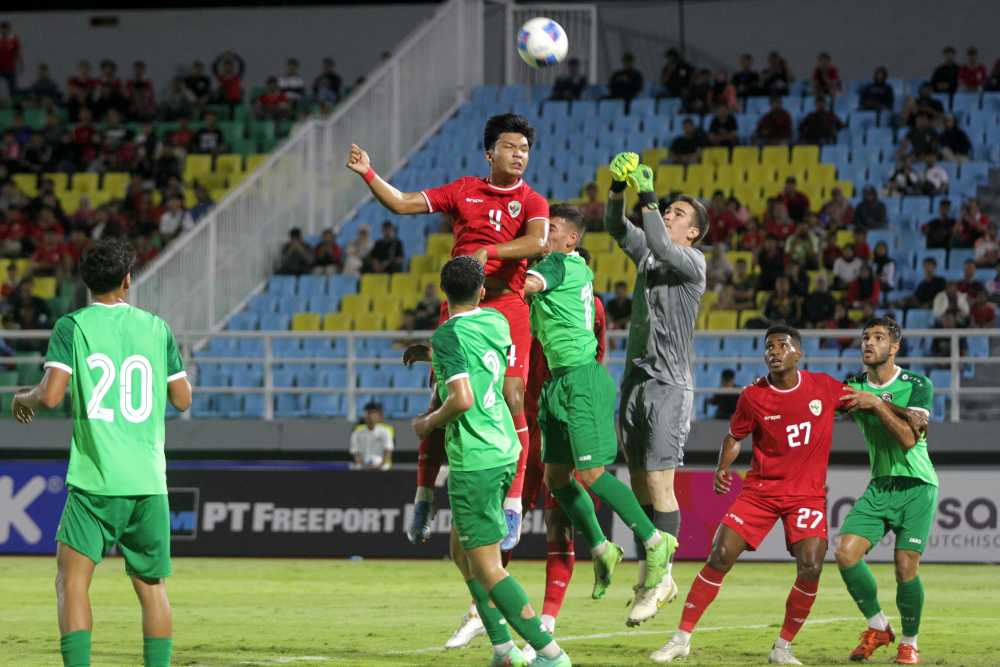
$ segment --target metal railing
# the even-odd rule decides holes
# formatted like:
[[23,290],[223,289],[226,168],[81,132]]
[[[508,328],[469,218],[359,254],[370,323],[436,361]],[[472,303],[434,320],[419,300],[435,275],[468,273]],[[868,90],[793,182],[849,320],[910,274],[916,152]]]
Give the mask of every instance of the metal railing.
[[[362,341],[386,340],[419,342],[428,338],[432,332],[359,332],[227,331],[223,332],[189,331],[176,334],[193,382],[195,392],[209,394],[264,394],[264,419],[274,418],[274,397],[278,394],[309,395],[313,394],[344,395],[347,400],[347,419],[356,419],[356,397],[372,395],[427,395],[427,387],[358,387],[359,365],[402,366],[402,349],[393,357],[356,355]],[[960,339],[979,336],[1000,337],[1000,330],[966,329],[906,330],[904,337],[949,338],[951,345],[951,356],[934,357],[913,355],[896,359],[904,368],[910,364],[934,364],[950,371],[951,386],[934,388],[935,394],[951,398],[948,420],[959,421],[961,417],[960,397],[977,396],[1000,396],[1000,386],[962,386],[962,366],[1000,364],[1000,356],[973,357],[960,355]],[[314,365],[343,366],[346,372],[344,386],[316,387],[276,387],[273,380],[274,366],[309,366]],[[198,364],[260,364],[262,372],[262,384],[256,387],[204,386],[198,383]],[[274,353],[274,340],[290,338],[344,340],[345,352],[342,356],[280,357]],[[253,339],[263,341],[264,354],[260,357],[234,356],[212,356],[193,352],[197,344],[207,338]],[[766,372],[760,354],[720,356],[695,356],[695,363],[730,364],[755,364],[762,375]],[[804,355],[804,363],[854,363],[861,370],[860,356],[846,357],[822,350],[820,354]],[[802,330],[803,339],[857,339],[857,330]],[[696,331],[696,338],[761,338],[763,331],[738,330],[721,332]],[[0,331],[0,338],[9,342],[23,340],[46,340],[50,331]],[[41,364],[42,355],[0,356],[0,365]],[[741,389],[704,385],[693,388],[696,394],[736,394]],[[627,334],[623,330],[608,331],[609,345],[623,345]],[[605,366],[624,365],[625,357],[608,355],[605,360]],[[0,387],[0,392],[13,392],[18,386]]]

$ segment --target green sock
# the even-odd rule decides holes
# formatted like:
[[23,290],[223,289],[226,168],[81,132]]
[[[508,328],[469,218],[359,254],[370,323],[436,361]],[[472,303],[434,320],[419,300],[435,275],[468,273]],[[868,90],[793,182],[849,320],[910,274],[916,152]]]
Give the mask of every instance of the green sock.
[[840,573],[850,594],[865,617],[870,618],[882,611],[877,598],[877,582],[867,563],[863,560],[848,568],[840,568]]
[[643,542],[649,540],[656,532],[655,525],[642,508],[631,489],[606,470],[590,487],[595,494],[610,505],[616,513]]
[[62,655],[64,667],[90,667],[91,661],[91,631],[87,630],[81,630],[62,635],[60,641],[60,650]]
[[169,667],[172,650],[172,638],[168,637],[164,638],[144,637],[143,644],[144,667]]
[[491,643],[493,646],[504,644],[512,640],[507,623],[502,614],[496,607],[491,604],[489,595],[481,584],[476,579],[470,579],[466,583],[475,601],[478,612],[483,623]]
[[489,593],[490,597],[506,619],[510,626],[536,650],[541,650],[553,641],[551,634],[545,629],[541,622],[540,617],[536,614],[529,618],[524,618],[522,614],[524,609],[530,605],[528,598],[524,590],[512,576],[508,575],[494,586]]
[[901,616],[902,634],[910,637],[918,635],[920,621],[924,599],[924,589],[919,576],[909,581],[897,584],[896,603]]
[[570,484],[564,487],[551,491],[571,521],[574,528],[582,533],[585,539],[594,547],[606,541],[607,539],[598,521],[593,501],[576,479],[571,479]]

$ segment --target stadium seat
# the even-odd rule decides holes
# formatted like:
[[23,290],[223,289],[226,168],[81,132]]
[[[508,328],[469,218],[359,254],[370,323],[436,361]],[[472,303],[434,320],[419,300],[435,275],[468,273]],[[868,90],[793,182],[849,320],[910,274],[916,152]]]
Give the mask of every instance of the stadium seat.
[[364,293],[348,294],[343,297],[341,301],[341,312],[353,315],[359,315],[370,312],[371,308],[371,294],[376,294],[374,293]]
[[756,319],[763,318],[763,311],[758,309],[745,309],[740,311],[737,326],[732,328],[746,328],[747,325],[751,320]]
[[709,330],[729,330],[738,328],[738,311],[734,310],[717,310],[709,313],[707,322]]
[[287,314],[273,313],[265,313],[260,315],[260,321],[259,325],[261,330],[271,331],[288,330],[290,326],[290,316]]
[[382,313],[372,312],[353,315],[353,329],[360,331],[379,331],[385,329],[385,317]]
[[321,327],[321,317],[320,313],[300,312],[293,315],[292,320],[292,331],[318,331]]
[[352,315],[346,312],[338,312],[336,313],[329,313],[323,317],[323,331],[347,331],[351,329]]
[[791,159],[791,164],[807,168],[819,162],[820,152],[820,147],[813,145],[797,145],[792,148]]
[[731,164],[748,169],[755,167],[760,163],[759,150],[756,146],[735,146],[732,151]]
[[371,296],[388,293],[389,289],[389,274],[376,274],[370,273],[362,275],[361,282],[361,293]]
[[305,275],[298,277],[296,293],[301,296],[306,296],[308,297],[322,295],[326,295],[327,280],[324,276]]

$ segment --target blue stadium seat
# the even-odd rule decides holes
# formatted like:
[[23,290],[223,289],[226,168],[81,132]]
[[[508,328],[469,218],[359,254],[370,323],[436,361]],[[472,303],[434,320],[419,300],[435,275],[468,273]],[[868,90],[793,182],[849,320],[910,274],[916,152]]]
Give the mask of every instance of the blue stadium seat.
[[956,92],[952,99],[952,111],[957,114],[960,113],[968,113],[972,111],[978,111],[980,107],[980,96],[978,92]]
[[982,96],[982,109],[985,111],[1000,115],[1000,92],[985,92]]
[[278,312],[284,314],[290,315],[299,312],[306,312],[308,307],[308,301],[309,297],[303,296],[298,296],[288,295],[280,298],[278,302]]
[[267,287],[267,292],[272,295],[279,296],[290,296],[295,294],[296,288],[296,280],[294,276],[274,275],[268,280]]
[[856,129],[865,130],[877,127],[878,121],[878,116],[877,112],[871,111],[853,111],[848,121],[848,126],[852,131]]
[[820,160],[825,163],[844,163],[849,162],[849,150],[847,146],[841,145],[827,145],[821,147]]
[[295,386],[296,373],[297,371],[292,368],[282,368],[272,370],[272,385],[277,388],[286,388]]
[[334,417],[342,416],[347,413],[344,409],[344,396],[337,394],[315,394],[308,397],[308,411],[311,416]]
[[302,349],[300,339],[294,338],[276,338],[272,340],[272,353],[275,358],[299,358],[307,356]]
[[237,352],[239,356],[259,358],[264,356],[264,343],[263,339],[244,338],[240,338],[237,344]]
[[678,98],[662,98],[657,101],[657,110],[656,112],[658,116],[671,116],[680,112],[681,108],[681,100]]
[[339,311],[340,301],[341,299],[339,295],[310,296],[307,303],[307,311],[323,314]]
[[191,410],[192,416],[196,418],[208,418],[218,416],[218,413],[212,404],[210,395],[198,393],[194,395]]
[[328,278],[328,293],[332,295],[342,295],[358,292],[358,278],[353,276],[345,275],[335,275]]
[[251,387],[260,387],[263,383],[262,373],[258,371],[246,369],[243,369],[233,374],[231,386],[244,388]]
[[312,296],[325,295],[327,282],[325,277],[321,276],[307,275],[303,275],[298,278],[297,289],[297,294],[303,296]]
[[756,355],[756,338],[741,337],[723,338],[722,341],[723,354],[726,356],[749,355]]
[[388,387],[390,383],[389,378],[389,374],[384,370],[372,368],[367,368],[358,372],[359,382],[359,387],[364,388],[381,388]]
[[978,183],[984,183],[988,181],[990,165],[985,162],[966,162],[961,167],[960,173],[963,179],[970,178]]
[[259,318],[257,313],[250,311],[245,311],[233,315],[229,320],[227,328],[236,331],[249,331],[256,330],[258,324]]
[[629,114],[632,116],[643,118],[656,115],[656,100],[653,98],[639,98],[632,101],[630,105]]
[[407,368],[403,366],[394,366],[392,372],[392,386],[400,388],[418,388],[427,386],[428,376],[426,370],[419,367]]
[[229,376],[218,370],[209,370],[204,368],[200,368],[197,375],[197,385],[201,387],[218,387],[229,386]]
[[347,370],[345,366],[340,364],[332,364],[323,366],[319,368],[323,378],[323,386],[328,387],[346,388],[348,384],[347,377]]
[[242,416],[248,418],[262,418],[264,415],[264,398],[262,394],[247,394],[242,397]]
[[907,196],[902,199],[901,210],[904,217],[911,220],[918,220],[923,221],[929,218],[932,213],[930,206],[930,197],[922,196]]
[[248,301],[247,308],[252,312],[264,315],[274,313],[276,310],[278,299],[272,295],[264,293],[253,295]]
[[278,394],[275,398],[274,416],[280,418],[294,418],[306,416],[304,405],[303,396],[290,394]]
[[891,230],[874,230],[867,233],[867,239],[869,246],[873,249],[880,242],[885,242],[891,256],[896,249],[898,236],[897,231]]
[[694,348],[695,356],[700,358],[715,356],[722,356],[723,354],[721,350],[719,340],[714,337],[696,337],[694,340]]
[[974,259],[974,250],[970,249],[962,249],[952,248],[948,254],[948,263],[947,267],[949,271],[957,270],[959,271],[963,270],[965,261]]
[[905,327],[909,329],[929,329],[933,327],[934,323],[934,319],[933,312],[929,309],[907,309],[905,317]]

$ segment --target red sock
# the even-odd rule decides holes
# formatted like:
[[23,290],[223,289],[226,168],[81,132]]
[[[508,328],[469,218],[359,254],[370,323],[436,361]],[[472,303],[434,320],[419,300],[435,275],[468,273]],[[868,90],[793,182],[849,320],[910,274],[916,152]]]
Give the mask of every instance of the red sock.
[[418,450],[417,473],[417,487],[433,488],[444,459],[445,454],[444,429],[436,429],[420,442]]
[[558,617],[573,571],[575,560],[574,543],[571,539],[568,543],[554,542],[549,542],[546,563],[546,580],[542,615]]
[[679,630],[691,633],[705,611],[715,598],[720,590],[725,573],[717,570],[706,564],[696,577],[687,596],[683,610]]
[[538,501],[543,484],[544,466],[540,459],[540,433],[535,415],[526,415],[527,422],[529,427],[529,450],[522,488],[523,510],[527,511],[541,506]]
[[524,413],[513,416],[514,425],[520,442],[521,448],[520,454],[517,465],[516,473],[507,494],[507,498],[515,499],[520,499],[522,495],[527,458],[530,450],[529,431]]
[[798,576],[786,600],[786,613],[780,633],[781,639],[791,642],[799,631],[804,623],[816,598],[819,581],[806,580]]
[[509,564],[512,559],[512,555],[513,551],[511,550],[501,551],[501,559],[502,567],[506,568]]

